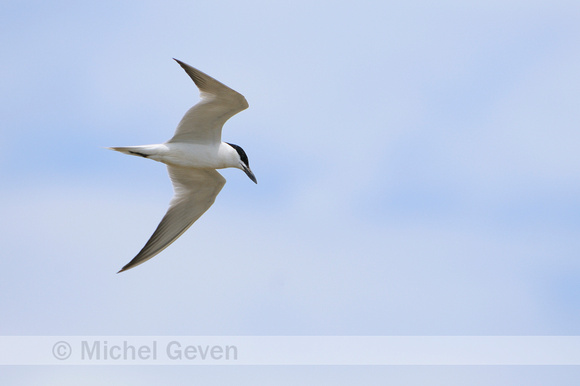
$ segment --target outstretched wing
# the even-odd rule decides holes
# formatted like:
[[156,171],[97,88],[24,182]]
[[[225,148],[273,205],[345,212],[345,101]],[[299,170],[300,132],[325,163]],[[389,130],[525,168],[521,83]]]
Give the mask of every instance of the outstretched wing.
[[216,197],[223,187],[226,181],[215,169],[194,169],[172,166],[168,166],[168,171],[174,187],[174,194],[167,212],[153,234],[139,253],[127,264],[119,272],[125,271],[145,262],[161,252],[185,232],[203,213],[207,211],[214,202]]
[[191,78],[200,90],[201,101],[188,110],[178,125],[175,134],[168,142],[211,143],[217,143],[221,142],[221,131],[224,124],[231,117],[249,106],[244,96],[228,87],[204,73],[176,59],[175,59]]

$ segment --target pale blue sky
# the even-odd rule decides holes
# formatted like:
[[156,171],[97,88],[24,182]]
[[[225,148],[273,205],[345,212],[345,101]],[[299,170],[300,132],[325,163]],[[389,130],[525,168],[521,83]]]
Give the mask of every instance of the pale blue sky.
[[[0,160],[3,257],[0,261],[0,335],[580,335],[580,129],[580,4],[576,1],[414,1],[403,2],[351,1],[74,2],[8,1],[0,4],[2,150]],[[246,95],[251,107],[228,121],[223,139],[243,146],[258,180],[255,186],[240,170],[224,170],[228,182],[212,208],[182,237],[156,258],[124,274],[114,274],[140,250],[165,211],[173,190],[162,164],[110,152],[103,147],[157,143],[168,139],[185,110],[198,100],[197,89],[172,57],[191,64]],[[575,368],[446,368],[311,368],[147,369],[126,366],[104,372],[126,384],[173,383],[200,376],[204,383],[341,384],[381,384],[392,378],[399,384],[513,384],[515,378],[531,385],[558,378],[570,385],[579,375]],[[27,376],[32,383],[63,384],[98,371],[86,369],[21,368],[4,371],[5,385]]]

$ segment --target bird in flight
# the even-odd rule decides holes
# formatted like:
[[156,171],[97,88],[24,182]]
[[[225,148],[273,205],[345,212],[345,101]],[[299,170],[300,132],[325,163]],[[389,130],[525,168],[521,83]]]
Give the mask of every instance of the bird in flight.
[[248,158],[241,146],[221,141],[221,133],[223,125],[228,119],[249,106],[244,96],[202,72],[181,61],[174,59],[188,74],[199,89],[201,100],[187,111],[178,125],[172,138],[163,144],[123,147],[111,147],[110,149],[126,154],[151,159],[166,164],[174,190],[174,195],[169,205],[169,209],[148,241],[138,254],[118,272],[119,273],[135,267],[156,256],[184,233],[214,202],[216,197],[227,181],[216,169],[232,167],[243,170],[253,182],[258,183],[250,168]]

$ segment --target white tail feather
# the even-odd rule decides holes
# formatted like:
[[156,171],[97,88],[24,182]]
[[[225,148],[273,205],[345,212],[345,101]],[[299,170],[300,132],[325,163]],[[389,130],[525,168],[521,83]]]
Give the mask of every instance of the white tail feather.
[[125,154],[144,157],[145,158],[147,158],[155,153],[156,152],[152,151],[151,146],[131,146],[127,147],[109,147],[108,149],[120,152]]

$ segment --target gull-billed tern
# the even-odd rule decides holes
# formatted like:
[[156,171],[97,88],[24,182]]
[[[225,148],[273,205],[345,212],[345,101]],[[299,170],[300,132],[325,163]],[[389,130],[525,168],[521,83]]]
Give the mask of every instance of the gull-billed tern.
[[230,167],[242,169],[255,184],[257,181],[249,166],[248,156],[240,146],[220,141],[222,127],[227,120],[249,106],[244,96],[202,72],[180,61],[175,59],[199,88],[201,101],[188,110],[178,125],[173,137],[163,144],[125,147],[111,147],[110,149],[127,154],[151,159],[166,164],[174,190],[174,196],[171,201],[167,212],[150,238],[138,254],[118,272],[125,271],[143,263],[161,252],[185,232],[214,202],[227,180],[215,170]]

